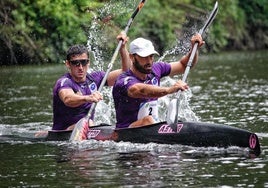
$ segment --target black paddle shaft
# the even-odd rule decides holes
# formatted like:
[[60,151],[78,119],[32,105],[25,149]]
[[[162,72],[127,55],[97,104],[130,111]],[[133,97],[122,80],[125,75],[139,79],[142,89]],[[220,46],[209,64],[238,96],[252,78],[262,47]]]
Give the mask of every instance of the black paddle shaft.
[[[196,53],[198,45],[198,44],[196,41],[192,50],[189,60],[188,60],[186,68],[183,75],[182,81],[185,82],[186,82],[188,74],[189,74],[190,69],[192,65],[192,63]],[[198,32],[201,36],[203,33],[208,27],[212,22],[216,16],[218,11],[218,2],[216,1],[214,8],[210,14],[210,15],[203,27]],[[178,113],[179,99],[178,99],[180,95],[180,91],[179,91],[176,98],[176,109],[175,118],[173,123],[177,123],[178,119],[177,115]],[[168,117],[167,119],[173,119]],[[168,114],[170,114],[169,112]]]
[[[208,27],[212,22],[216,16],[218,11],[218,2],[216,2],[214,6],[214,8],[211,13],[209,17],[206,21],[206,22],[202,28],[198,32],[201,36],[205,30],[206,32],[206,30]],[[198,44],[199,43],[195,43],[193,48],[189,59],[183,76],[182,81],[186,82],[187,77],[189,72],[192,65],[193,60],[197,50]]]

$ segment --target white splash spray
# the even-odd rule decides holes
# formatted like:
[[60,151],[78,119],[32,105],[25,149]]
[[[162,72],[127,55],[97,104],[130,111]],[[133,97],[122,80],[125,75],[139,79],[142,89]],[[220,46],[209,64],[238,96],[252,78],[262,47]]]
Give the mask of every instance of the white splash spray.
[[[108,52],[103,49],[103,44],[108,43],[107,37],[104,31],[107,24],[103,24],[103,19],[115,14],[115,12],[117,17],[133,10],[133,6],[138,2],[130,1],[125,1],[123,7],[121,2],[116,3],[112,2],[107,3],[105,6],[96,11],[89,32],[87,44],[88,48],[92,55],[91,60],[91,67],[90,71],[95,70],[106,70],[105,63],[105,56]],[[112,97],[112,89],[107,87],[103,87],[102,93],[104,97],[104,101],[98,103],[96,109],[95,124],[105,123],[110,124],[115,124],[115,114],[114,105]],[[190,47],[189,36],[193,33],[185,33],[182,40],[177,40],[175,45],[168,50],[160,57],[158,61],[175,61],[179,59],[179,56],[185,54],[189,51]],[[190,100],[192,96],[191,90],[190,90],[181,94],[179,109],[179,113],[178,115],[180,120],[194,121],[198,121],[198,118],[195,114],[190,107]],[[170,101],[175,95],[169,95],[159,99],[159,108],[160,120],[164,121],[166,118],[166,110],[168,105]],[[178,77],[172,79],[168,77],[161,80],[161,85],[166,86],[171,85],[175,83],[174,79],[178,80]],[[129,9],[125,8],[129,6]],[[165,59],[170,58],[167,60]]]

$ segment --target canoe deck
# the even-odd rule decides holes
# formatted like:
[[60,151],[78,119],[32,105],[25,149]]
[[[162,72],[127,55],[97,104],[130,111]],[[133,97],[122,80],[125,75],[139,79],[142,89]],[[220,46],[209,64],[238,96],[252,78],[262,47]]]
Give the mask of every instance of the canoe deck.
[[[165,122],[158,123],[142,127],[134,128],[127,128],[117,129],[113,126],[106,124],[101,124],[97,126],[91,127],[88,133],[88,139],[101,140],[112,140],[116,142],[125,141],[125,142],[142,143],[149,143],[151,142],[163,144],[177,144],[193,146],[200,147],[223,147],[236,146],[240,147],[249,148],[251,152],[257,156],[259,155],[261,151],[258,137],[257,135],[246,130],[230,126],[218,124],[198,122],[179,122],[176,124],[169,125]],[[72,131],[49,131],[48,135],[47,140],[60,141],[65,140],[69,140]]]

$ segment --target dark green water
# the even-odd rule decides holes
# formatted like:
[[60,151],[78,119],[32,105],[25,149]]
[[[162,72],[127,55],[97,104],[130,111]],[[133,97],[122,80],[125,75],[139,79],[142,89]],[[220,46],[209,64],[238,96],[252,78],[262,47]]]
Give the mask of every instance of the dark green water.
[[[30,139],[37,130],[51,129],[52,111],[51,103],[52,95],[52,88],[56,79],[66,71],[63,65],[12,67],[0,67],[0,165],[0,187],[268,187],[268,180],[267,176],[268,168],[268,114],[268,78],[267,74],[268,66],[268,55],[266,51],[259,52],[235,52],[208,56],[202,55],[197,66],[190,73],[188,79],[193,95],[189,104],[201,121],[219,123],[234,126],[256,132],[260,138],[262,153],[258,158],[252,159],[247,158],[243,149],[234,147],[226,148],[198,148],[183,146],[177,146],[150,144],[141,144],[87,141],[80,143],[58,142],[43,142]],[[114,122],[113,110],[110,109],[109,121]],[[113,103],[106,98],[106,102],[110,107]],[[103,103],[100,107],[108,108]],[[104,121],[105,116],[99,118]]]

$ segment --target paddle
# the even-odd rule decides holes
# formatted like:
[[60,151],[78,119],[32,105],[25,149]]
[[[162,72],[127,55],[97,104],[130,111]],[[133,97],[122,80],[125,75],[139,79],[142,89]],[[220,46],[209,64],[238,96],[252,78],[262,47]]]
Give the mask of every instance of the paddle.
[[[178,114],[179,100],[181,92],[182,91],[178,91],[176,98],[172,99],[167,110],[167,118],[166,118],[168,125],[175,124],[178,122]],[[193,48],[189,59],[187,63],[187,67],[186,67],[182,80],[184,82],[186,82],[187,77],[189,73],[194,58],[197,50],[198,44],[196,41]],[[214,6],[214,8],[211,12],[209,17],[206,21],[205,25],[200,29],[198,33],[201,35],[202,35],[204,31],[205,31],[215,18],[218,11],[218,2],[216,2]],[[174,109],[175,107],[175,111]]]
[[[89,122],[93,112],[96,107],[97,103],[93,103],[87,115],[83,118],[78,121],[75,126],[73,130],[71,135],[70,140],[79,140],[79,136],[81,131],[83,131],[83,127],[84,127],[86,123],[89,127]],[[114,53],[110,62],[108,66],[108,68],[98,90],[99,91],[101,91],[104,85],[111,70],[115,61],[119,51],[122,45],[123,40],[120,40]],[[124,30],[125,33],[127,33],[135,17],[142,8],[143,7],[146,0],[141,0],[137,7],[131,16],[131,18],[129,19],[127,24]]]

